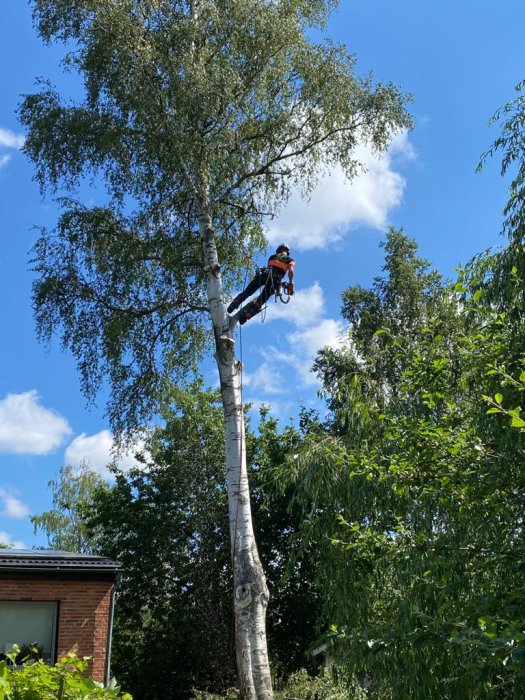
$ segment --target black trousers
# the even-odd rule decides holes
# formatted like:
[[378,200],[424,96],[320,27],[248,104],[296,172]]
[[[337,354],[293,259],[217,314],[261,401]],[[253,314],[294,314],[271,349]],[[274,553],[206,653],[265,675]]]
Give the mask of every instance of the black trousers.
[[261,311],[264,305],[277,288],[284,276],[265,268],[259,270],[254,277],[246,287],[232,302],[229,309],[233,310],[255,293],[262,287],[261,292],[258,297],[243,308],[239,314],[238,319],[241,325]]

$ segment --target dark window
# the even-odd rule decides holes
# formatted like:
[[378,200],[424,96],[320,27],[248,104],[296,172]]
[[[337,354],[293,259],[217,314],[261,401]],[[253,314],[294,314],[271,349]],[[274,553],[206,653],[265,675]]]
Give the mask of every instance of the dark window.
[[55,658],[57,617],[57,602],[0,601],[0,653],[3,657],[15,643],[26,653],[30,645],[36,646],[43,660],[54,662]]

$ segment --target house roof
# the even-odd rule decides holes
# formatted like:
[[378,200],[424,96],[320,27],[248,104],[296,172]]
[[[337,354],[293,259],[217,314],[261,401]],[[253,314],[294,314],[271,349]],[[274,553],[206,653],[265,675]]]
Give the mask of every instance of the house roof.
[[0,572],[14,571],[23,572],[76,572],[83,573],[92,572],[96,573],[117,574],[121,569],[120,564],[106,557],[101,556],[89,555],[63,551],[43,550],[0,549]]

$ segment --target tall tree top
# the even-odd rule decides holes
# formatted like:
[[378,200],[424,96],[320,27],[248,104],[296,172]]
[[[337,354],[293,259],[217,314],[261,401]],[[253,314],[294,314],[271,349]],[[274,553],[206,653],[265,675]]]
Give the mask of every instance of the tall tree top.
[[351,179],[359,167],[353,148],[365,140],[378,150],[385,148],[393,133],[410,125],[403,94],[393,85],[374,85],[370,77],[358,78],[354,71],[354,57],[342,46],[334,44],[321,33],[319,42],[311,39],[313,29],[322,30],[335,3],[317,0],[234,0],[179,2],[175,0],[33,0],[34,21],[43,40],[65,42],[65,66],[84,76],[84,97],[78,104],[64,100],[50,83],[42,82],[38,93],[24,97],[19,117],[29,130],[24,150],[35,164],[36,176],[43,190],[76,197],[79,185],[86,177],[101,176],[107,186],[108,204],[90,208],[71,199],[62,199],[64,210],[54,235],[44,232],[35,249],[35,308],[41,336],[47,340],[56,329],[78,360],[86,395],[93,396],[104,374],[129,397],[117,399],[128,414],[124,421],[132,423],[151,408],[151,398],[163,377],[187,373],[202,354],[210,333],[199,223],[206,214],[213,228],[226,289],[237,281],[249,255],[264,247],[264,219],[275,214],[295,186],[308,194],[320,173],[339,163]]
[[[409,124],[400,92],[391,85],[373,87],[369,78],[359,79],[353,74],[354,58],[344,47],[330,42],[314,43],[306,36],[309,29],[323,26],[333,3],[316,0],[225,0],[209,2],[82,0],[72,3],[59,0],[35,0],[34,17],[41,36],[47,41],[59,38],[69,48],[64,64],[77,70],[85,77],[85,102],[80,106],[64,106],[51,87],[25,100],[21,117],[32,126],[26,149],[34,159],[41,184],[72,184],[91,167],[104,169],[115,198],[131,194],[142,204],[168,197],[172,208],[174,193],[194,194],[193,189],[207,184],[214,207],[236,213],[261,211],[261,200],[277,195],[279,203],[295,179],[310,187],[315,169],[338,161],[352,177],[357,165],[352,151],[358,140],[371,140],[375,147],[383,149],[394,130]],[[53,130],[38,118],[58,118]],[[39,139],[45,126],[46,140]]]

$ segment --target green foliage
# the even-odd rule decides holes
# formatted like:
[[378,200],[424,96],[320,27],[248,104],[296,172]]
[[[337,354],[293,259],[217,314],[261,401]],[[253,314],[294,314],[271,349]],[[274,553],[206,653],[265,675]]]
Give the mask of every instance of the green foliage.
[[148,442],[145,465],[126,474],[117,474],[114,487],[97,491],[90,524],[101,533],[98,545],[101,551],[122,563],[123,574],[116,606],[112,666],[117,677],[140,699],[187,698],[192,687],[223,689],[234,682],[235,657],[232,644],[231,581],[226,492],[224,484],[225,465],[222,413],[218,392],[204,390],[198,381],[183,390],[172,388],[164,416],[167,424],[154,432]]
[[21,664],[30,661],[35,661],[43,658],[43,649],[38,643],[35,642],[23,644],[15,658],[16,664]]
[[303,551],[301,535],[301,509],[289,504],[293,488],[282,493],[274,482],[275,469],[281,464],[285,455],[295,453],[307,433],[314,433],[316,417],[308,412],[302,412],[299,429],[289,426],[279,431],[278,422],[263,409],[257,433],[250,442],[250,461],[252,465],[250,476],[256,535],[259,549],[271,593],[271,602],[267,614],[267,629],[273,676],[277,680],[286,677],[303,667],[313,671],[314,661],[310,652],[315,647],[321,629],[328,623],[321,618],[321,603],[322,589],[315,584],[315,573],[318,563],[315,550]]
[[511,172],[512,180],[509,189],[509,198],[504,210],[505,219],[504,229],[511,241],[521,241],[525,233],[525,175],[524,142],[525,96],[523,92],[525,85],[525,81],[521,81],[515,86],[516,97],[496,112],[492,119],[492,124],[500,124],[500,134],[488,151],[482,155],[478,170],[480,170],[487,159],[501,152],[502,156],[501,175]]
[[[355,679],[347,678],[345,674],[329,669],[324,669],[316,676],[310,676],[305,669],[300,669],[291,675],[281,687],[275,690],[275,700],[365,700],[368,696]],[[239,694],[236,689],[231,689],[224,695],[218,695],[205,692],[195,691],[192,700],[238,700]]]
[[192,696],[191,700],[239,700],[240,695],[239,691],[235,688],[229,688],[225,694],[218,695],[218,694],[205,691],[194,690]]
[[[353,501],[345,505],[351,520],[341,515],[337,546],[346,552],[355,577],[353,595],[362,594],[357,615],[361,623],[336,632],[343,647],[350,645],[377,678],[385,678],[395,688],[395,697],[402,697],[424,687],[429,696],[489,697],[500,688],[508,688],[511,697],[520,697],[523,690],[522,637],[525,602],[522,579],[525,558],[521,538],[523,472],[522,468],[523,440],[508,432],[518,421],[510,378],[501,374],[502,361],[509,367],[515,358],[501,318],[473,297],[463,299],[466,327],[464,334],[439,336],[433,328],[419,340],[419,348],[410,353],[399,385],[400,395],[414,405],[409,415],[392,406],[374,415],[386,428],[381,440],[366,450],[348,452],[347,463],[353,484],[367,490],[371,499],[365,508]],[[498,408],[506,421],[495,423],[483,403],[502,405],[501,383],[505,384],[511,409]],[[411,669],[411,674],[396,681],[388,672],[388,666]],[[336,587],[345,585],[340,577]]]
[[42,531],[46,534],[49,548],[86,554],[94,553],[98,536],[96,531],[87,525],[95,491],[105,489],[105,481],[83,463],[78,470],[68,465],[60,468],[59,479],[49,481],[48,486],[52,493],[53,508],[39,515],[32,515],[30,519],[34,527],[35,534]]
[[[132,690],[135,698],[184,698],[192,687],[222,690],[234,682],[233,620],[231,613],[231,577],[226,500],[222,414],[218,392],[205,390],[199,381],[182,390],[172,388],[164,413],[165,425],[152,435],[147,451],[151,456],[141,470],[118,475],[114,487],[97,492],[91,511],[91,524],[99,533],[98,548],[122,563],[124,572],[116,608],[112,665],[117,676]],[[304,559],[290,568],[289,562],[299,543],[291,534],[298,531],[299,510],[288,511],[288,496],[279,495],[270,481],[273,466],[302,438],[292,427],[281,434],[275,421],[265,415],[257,436],[246,430],[254,517],[261,558],[264,564],[272,598],[267,623],[271,658],[275,677],[286,676],[309,662],[308,650],[316,642],[319,626],[319,592],[312,583],[315,559]],[[306,431],[313,421],[306,421],[302,432]]]
[[113,682],[106,688],[85,674],[88,664],[88,658],[79,659],[73,654],[69,654],[58,662],[55,666],[49,666],[42,661],[37,661],[13,668],[20,650],[15,646],[7,656],[7,660],[0,661],[0,700],[132,700],[132,696],[127,693],[121,693],[120,688]]
[[275,693],[276,700],[288,700],[292,698],[300,700],[365,700],[367,695],[356,680],[334,669],[323,669],[317,676],[311,677],[303,668],[290,676],[283,688]]
[[[346,307],[352,319],[348,351],[322,358],[326,389],[333,411],[324,434],[305,440],[293,463],[286,465],[280,477],[295,480],[295,501],[302,506],[304,543],[320,547],[319,577],[323,578],[326,613],[331,617],[336,660],[358,674],[370,673],[370,697],[401,699],[408,697],[522,698],[524,690],[525,592],[523,581],[525,554],[522,537],[525,439],[522,414],[524,384],[523,319],[519,307],[525,281],[509,268],[518,309],[505,291],[497,304],[497,288],[485,260],[473,263],[450,288],[437,287],[426,300],[422,285],[415,298],[416,317],[405,311],[408,287],[391,271],[379,289],[360,296],[359,306]],[[385,326],[374,328],[372,321],[377,311]],[[403,257],[396,264],[410,280]],[[500,277],[503,263],[493,256]],[[391,315],[382,310],[389,298]]]
[[[429,262],[417,256],[417,243],[405,235],[402,230],[390,228],[383,245],[385,252],[384,277],[376,277],[370,290],[357,286],[351,286],[343,292],[342,314],[351,329],[351,337],[346,351],[321,350],[317,358],[314,367],[323,383],[325,396],[331,409],[338,411],[338,422],[342,421],[345,407],[349,408],[345,417],[347,427],[353,425],[353,441],[361,434],[360,425],[364,430],[365,440],[375,428],[367,418],[365,405],[382,405],[397,399],[397,385],[405,363],[405,351],[396,342],[396,338],[402,337],[406,347],[426,327],[428,318],[436,316],[444,323],[451,324],[454,316],[449,306],[443,302],[444,284],[438,272],[429,269]],[[364,415],[358,415],[351,397],[359,395],[368,400],[358,402]]]
[[[210,345],[208,305],[199,228],[202,215],[211,216],[225,289],[236,283],[249,255],[263,248],[265,220],[279,209],[296,185],[308,193],[324,169],[339,163],[351,178],[358,169],[354,146],[366,140],[378,151],[385,148],[394,132],[411,125],[405,109],[406,98],[394,85],[376,85],[355,75],[353,55],[323,35],[327,16],[337,3],[324,0],[217,0],[201,3],[161,0],[157,2],[31,0],[35,24],[44,41],[63,41],[68,52],[64,64],[84,77],[84,97],[77,103],[66,102],[49,83],[41,82],[39,92],[25,97],[18,113],[29,132],[23,149],[33,162],[42,189],[75,197],[87,179],[99,177],[107,187],[107,202],[90,208],[71,198],[62,198],[63,213],[54,232],[44,230],[34,249],[34,305],[40,336],[47,341],[56,332],[78,361],[84,393],[92,399],[105,376],[113,386],[108,413],[117,432],[138,425],[156,411],[165,379],[177,382],[189,374]],[[311,29],[320,29],[318,44],[311,40]]]
[[[117,472],[115,483],[109,486],[85,467],[79,472],[68,467],[61,470],[60,479],[52,482],[54,510],[36,517],[48,535],[51,547],[82,544],[82,551],[109,555],[122,563],[124,571],[119,587],[113,636],[112,669],[137,698],[187,698],[192,686],[220,691],[234,682],[233,620],[231,614],[231,573],[227,529],[224,454],[220,397],[216,391],[205,390],[198,380],[182,390],[172,388],[163,410],[164,424],[149,437],[142,467],[125,474]],[[268,615],[268,631],[274,677],[279,679],[312,662],[309,650],[316,643],[320,628],[328,623],[319,621],[320,593],[313,583],[316,557],[289,563],[299,546],[300,509],[288,510],[289,494],[279,494],[270,478],[285,453],[294,450],[315,425],[314,416],[304,414],[299,431],[289,427],[280,433],[277,422],[264,413],[257,436],[247,429],[248,458],[257,537],[273,600]]]

